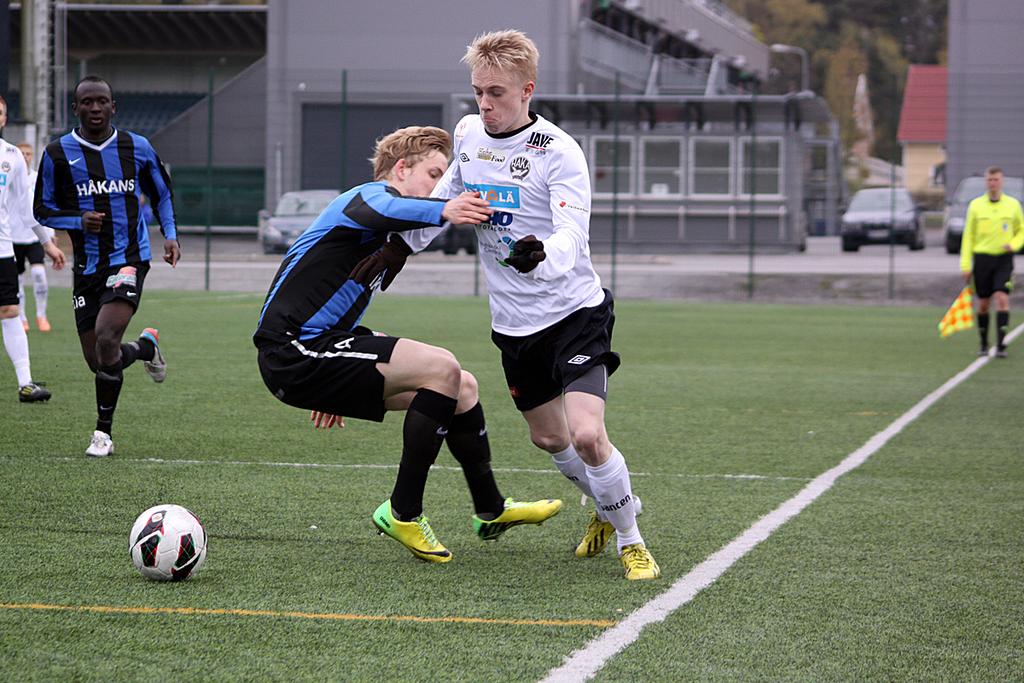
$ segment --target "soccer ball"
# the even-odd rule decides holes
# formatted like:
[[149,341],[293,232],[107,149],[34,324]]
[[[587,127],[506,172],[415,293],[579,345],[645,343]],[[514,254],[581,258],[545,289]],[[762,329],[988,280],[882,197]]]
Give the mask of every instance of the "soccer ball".
[[148,579],[164,581],[177,581],[186,579],[200,568],[205,559],[207,551],[207,539],[205,529],[196,515],[180,505],[165,504],[149,508],[137,518],[132,528],[129,540],[130,555],[136,568]]

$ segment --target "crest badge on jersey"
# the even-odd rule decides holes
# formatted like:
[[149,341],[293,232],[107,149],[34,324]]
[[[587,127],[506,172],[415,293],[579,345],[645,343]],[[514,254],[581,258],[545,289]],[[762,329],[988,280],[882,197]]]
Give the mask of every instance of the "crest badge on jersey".
[[529,174],[531,169],[529,160],[524,156],[518,156],[513,158],[510,165],[510,170],[512,179],[518,181],[524,180]]
[[0,165],[0,171],[5,172],[5,173],[10,171],[12,167],[10,163],[6,161],[3,161]]

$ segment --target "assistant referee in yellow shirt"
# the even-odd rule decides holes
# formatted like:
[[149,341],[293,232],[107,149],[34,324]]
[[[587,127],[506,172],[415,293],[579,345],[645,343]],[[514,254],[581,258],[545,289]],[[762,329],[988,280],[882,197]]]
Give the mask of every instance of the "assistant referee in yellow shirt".
[[990,298],[995,297],[997,323],[997,336],[996,357],[1006,358],[1005,338],[1009,323],[1009,294],[1013,286],[1013,254],[1024,246],[1024,215],[1018,200],[1003,193],[1003,170],[997,167],[991,167],[986,170],[987,193],[972,200],[967,212],[961,245],[961,270],[967,283],[973,276],[975,291],[978,299],[977,320],[981,342],[979,356],[987,355]]

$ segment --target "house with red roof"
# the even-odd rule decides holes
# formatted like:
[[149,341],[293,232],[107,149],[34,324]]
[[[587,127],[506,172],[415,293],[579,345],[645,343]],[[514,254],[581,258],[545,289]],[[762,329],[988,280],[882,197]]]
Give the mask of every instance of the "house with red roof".
[[947,116],[947,67],[934,65],[910,65],[908,73],[897,136],[902,148],[902,162],[905,172],[906,186],[914,196],[923,199],[933,196],[941,196],[944,192],[946,128]]

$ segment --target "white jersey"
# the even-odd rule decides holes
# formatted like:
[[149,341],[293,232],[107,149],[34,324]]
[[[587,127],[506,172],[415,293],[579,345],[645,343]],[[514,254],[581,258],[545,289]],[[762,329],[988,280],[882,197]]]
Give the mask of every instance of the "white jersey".
[[[33,227],[38,223],[33,219],[31,224],[26,224],[24,220],[12,222],[12,239],[13,243],[18,245],[25,244],[31,244],[40,241]],[[29,171],[28,180],[28,191],[26,194],[26,198],[28,205],[28,213],[31,217],[33,211],[34,193],[34,189],[36,184],[37,172],[33,171]],[[50,237],[54,234],[52,230],[48,228],[44,228]]]
[[49,233],[34,220],[31,207],[32,188],[29,187],[29,177],[22,153],[17,147],[0,138],[0,258],[10,258],[14,256],[12,237],[13,228],[25,224],[34,230],[40,241],[49,241]]
[[[432,196],[451,199],[464,191],[479,191],[495,211],[489,222],[476,225],[480,259],[487,282],[493,329],[502,334],[522,337],[544,329],[582,308],[600,305],[604,298],[601,282],[591,263],[589,244],[590,178],[586,160],[577,142],[553,123],[531,113],[534,123],[511,135],[489,135],[478,114],[465,116],[455,128],[453,161]],[[529,273],[521,273],[504,263],[515,241],[531,234],[543,242],[547,258]],[[414,251],[421,251],[444,228],[428,228],[401,234]]]

